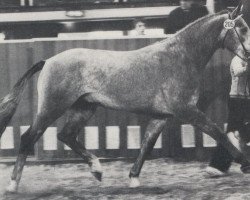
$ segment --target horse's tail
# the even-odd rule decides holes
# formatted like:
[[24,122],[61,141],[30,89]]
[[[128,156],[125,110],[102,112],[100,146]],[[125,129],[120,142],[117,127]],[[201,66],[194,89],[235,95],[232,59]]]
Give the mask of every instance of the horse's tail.
[[2,135],[12,117],[13,116],[20,101],[21,96],[28,81],[32,76],[34,74],[42,69],[45,63],[45,61],[40,61],[28,70],[17,82],[12,89],[9,94],[8,94],[0,100],[0,139]]

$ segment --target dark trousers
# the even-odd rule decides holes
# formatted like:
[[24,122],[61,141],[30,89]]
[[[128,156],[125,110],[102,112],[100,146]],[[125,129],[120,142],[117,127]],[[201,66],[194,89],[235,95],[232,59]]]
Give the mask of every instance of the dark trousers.
[[[230,98],[228,102],[229,113],[228,116],[228,125],[226,133],[237,131],[239,131],[240,137],[242,141],[246,142],[246,143],[250,141],[250,99],[232,98]],[[219,169],[219,170],[224,172],[228,171],[229,167],[230,167],[233,160],[233,158],[225,148],[220,144],[219,143],[212,155],[209,166]]]

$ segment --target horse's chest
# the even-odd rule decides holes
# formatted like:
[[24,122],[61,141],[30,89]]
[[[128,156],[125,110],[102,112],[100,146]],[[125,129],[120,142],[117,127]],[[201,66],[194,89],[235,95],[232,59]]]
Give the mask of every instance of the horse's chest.
[[196,105],[199,95],[199,88],[200,78],[198,74],[194,71],[189,71],[189,73],[181,74],[176,74],[170,77],[164,81],[156,99],[155,104],[155,106],[160,108],[162,110],[164,106],[164,109],[168,111],[172,111],[179,107],[184,107],[188,105]]

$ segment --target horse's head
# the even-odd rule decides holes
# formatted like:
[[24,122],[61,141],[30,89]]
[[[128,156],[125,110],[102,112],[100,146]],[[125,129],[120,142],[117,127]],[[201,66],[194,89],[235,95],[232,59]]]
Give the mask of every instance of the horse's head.
[[240,4],[233,12],[228,14],[228,18],[224,21],[224,26],[221,35],[222,46],[226,48],[243,59],[247,60],[247,59],[250,55],[250,31],[249,27],[245,21],[240,13],[240,6],[241,8]]

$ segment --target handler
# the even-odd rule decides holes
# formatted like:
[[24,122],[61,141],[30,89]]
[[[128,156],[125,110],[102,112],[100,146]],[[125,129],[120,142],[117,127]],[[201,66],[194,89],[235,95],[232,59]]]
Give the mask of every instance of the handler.
[[[230,66],[230,70],[232,78],[232,81],[230,93],[230,97],[228,103],[228,107],[229,111],[228,116],[228,124],[226,133],[230,141],[241,151],[240,143],[248,143],[250,140],[250,94],[249,90],[250,76],[248,62],[243,60],[237,56],[235,56],[232,61]],[[218,145],[214,152],[210,161],[209,167],[207,167],[206,172],[212,177],[222,176],[226,174],[230,167],[233,160],[232,156],[228,152],[222,145],[218,144]]]

